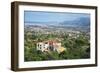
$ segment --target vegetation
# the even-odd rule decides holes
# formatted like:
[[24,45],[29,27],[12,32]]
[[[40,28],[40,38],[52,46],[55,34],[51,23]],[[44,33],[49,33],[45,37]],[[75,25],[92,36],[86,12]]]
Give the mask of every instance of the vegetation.
[[[70,36],[67,34],[61,34],[63,35],[59,34],[37,34],[34,32],[27,31],[26,33],[25,31],[24,37],[25,35],[24,41],[25,39],[24,44],[24,53],[25,51],[24,56],[25,56],[24,59],[26,61],[37,61],[52,60],[56,60],[71,59],[83,59],[90,58],[90,46],[89,37],[84,34],[82,34],[82,32],[78,34],[80,36],[77,36],[73,35],[75,36]],[[36,42],[47,40],[48,40],[50,39],[60,39],[61,41],[62,46],[66,48],[66,50],[64,52],[60,53],[52,51],[48,53],[49,52],[44,53],[40,51],[39,52],[36,48]]]

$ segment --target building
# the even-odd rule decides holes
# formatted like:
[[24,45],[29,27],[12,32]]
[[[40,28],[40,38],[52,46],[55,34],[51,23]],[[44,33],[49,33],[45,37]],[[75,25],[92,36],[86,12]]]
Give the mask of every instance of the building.
[[39,50],[43,52],[46,51],[48,51],[49,44],[44,42],[40,42],[38,43],[37,44],[37,50]]
[[37,50],[39,50],[43,52],[52,51],[57,51],[58,53],[62,52],[66,50],[64,47],[62,47],[60,42],[56,40],[48,40],[50,41],[38,42],[37,45]]

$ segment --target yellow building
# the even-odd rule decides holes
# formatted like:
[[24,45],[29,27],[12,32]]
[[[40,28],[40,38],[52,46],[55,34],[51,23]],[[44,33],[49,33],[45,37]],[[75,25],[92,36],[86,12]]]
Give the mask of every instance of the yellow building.
[[61,53],[65,51],[67,49],[63,47],[59,47],[57,50],[58,53]]

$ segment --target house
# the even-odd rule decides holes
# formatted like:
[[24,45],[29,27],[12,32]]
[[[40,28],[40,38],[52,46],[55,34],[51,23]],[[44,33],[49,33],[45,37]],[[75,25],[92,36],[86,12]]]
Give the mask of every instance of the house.
[[65,51],[67,49],[63,47],[59,47],[57,50],[58,53],[61,53]]
[[50,51],[58,51],[56,52],[60,53],[66,50],[64,47],[62,47],[60,42],[56,40],[50,40],[48,41],[38,42],[37,45],[37,50],[39,50],[43,52]]
[[47,50],[48,50],[49,44],[44,42],[40,42],[38,43],[37,44],[37,50],[39,50],[43,52]]

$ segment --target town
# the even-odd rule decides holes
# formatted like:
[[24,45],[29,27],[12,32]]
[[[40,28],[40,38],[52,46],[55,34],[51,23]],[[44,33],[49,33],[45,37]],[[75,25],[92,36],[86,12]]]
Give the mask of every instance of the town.
[[82,28],[79,32],[79,30],[80,28],[75,29],[71,28],[70,29],[68,28],[61,28],[63,27],[57,28],[46,27],[34,26],[26,26],[25,29],[24,33],[25,37],[24,40],[25,38],[24,46],[25,44],[25,61],[32,61],[30,60],[36,61],[51,60],[68,59],[74,59],[85,58],[89,58],[90,56],[90,38],[89,34],[90,35],[88,30],[84,30],[84,32]]

